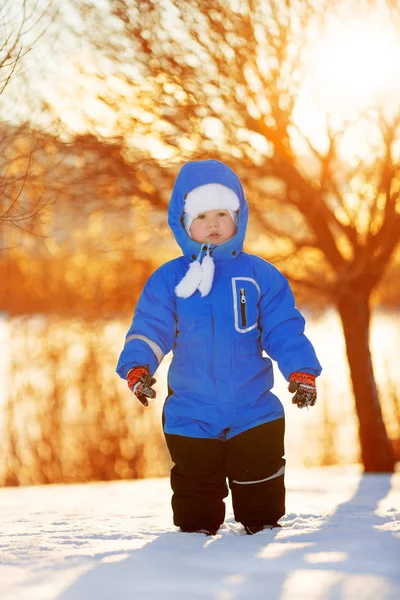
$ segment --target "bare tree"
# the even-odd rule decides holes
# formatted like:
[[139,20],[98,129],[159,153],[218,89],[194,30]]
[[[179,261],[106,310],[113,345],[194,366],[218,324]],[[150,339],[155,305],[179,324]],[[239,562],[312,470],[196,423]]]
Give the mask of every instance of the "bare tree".
[[[28,179],[33,180],[32,166],[34,154],[37,148],[36,133],[24,124],[14,122],[7,117],[16,101],[6,95],[14,81],[24,76],[24,65],[28,54],[44,33],[50,21],[54,16],[54,11],[49,12],[53,0],[44,1],[39,0],[3,0],[0,4],[0,93],[2,121],[0,125],[0,234],[3,238],[2,231],[5,226],[24,232],[36,232],[35,222],[40,212],[45,205],[44,195],[39,185],[31,184],[29,194],[25,193],[24,189]],[[22,90],[24,88],[24,96],[28,96],[26,85],[17,93],[18,100],[22,102]],[[4,242],[0,243],[0,251]]]
[[[337,3],[326,0],[244,0],[235,2],[224,0],[111,0],[100,9],[93,0],[71,0],[72,6],[79,9],[85,21],[81,34],[88,36],[96,55],[107,61],[107,68],[97,74],[104,84],[98,98],[115,113],[115,126],[128,147],[132,139],[151,138],[163,147],[166,158],[157,160],[161,167],[187,158],[221,157],[242,176],[259,228],[286,241],[280,257],[291,280],[306,287],[310,294],[323,294],[338,310],[343,326],[358,418],[362,461],[367,472],[391,472],[394,467],[393,453],[383,421],[375,380],[369,343],[371,297],[392,257],[400,238],[399,182],[400,164],[394,148],[399,135],[400,115],[380,105],[350,122],[338,125],[328,119],[325,126],[325,146],[318,149],[296,124],[295,111],[304,77],[304,66],[310,38],[322,27],[327,14]],[[359,126],[361,122],[373,124],[376,142],[368,157],[349,165],[343,157],[340,148],[350,128]],[[272,192],[271,180],[278,184]]]

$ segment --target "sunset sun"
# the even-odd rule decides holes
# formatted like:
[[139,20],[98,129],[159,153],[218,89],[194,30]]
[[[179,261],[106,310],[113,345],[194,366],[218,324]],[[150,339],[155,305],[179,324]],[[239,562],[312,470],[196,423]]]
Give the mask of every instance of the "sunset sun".
[[386,115],[391,115],[397,110],[400,103],[400,38],[395,28],[384,14],[377,14],[373,17],[343,20],[332,19],[324,31],[310,47],[309,56],[305,68],[304,83],[299,95],[296,111],[296,122],[304,133],[318,145],[322,137],[321,131],[325,126],[327,118],[339,128],[369,109],[377,107],[384,110]]
[[321,40],[317,46],[313,66],[314,73],[321,85],[321,96],[331,101],[332,105],[344,102],[356,103],[361,106],[378,100],[384,95],[399,87],[400,79],[400,40],[388,23],[354,22],[333,25],[325,38]]

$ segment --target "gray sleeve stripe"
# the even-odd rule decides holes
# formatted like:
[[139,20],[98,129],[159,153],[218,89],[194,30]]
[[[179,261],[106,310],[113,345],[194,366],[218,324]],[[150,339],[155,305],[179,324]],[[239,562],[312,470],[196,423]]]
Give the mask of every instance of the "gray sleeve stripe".
[[280,476],[284,474],[285,470],[285,466],[282,466],[277,472],[269,477],[260,480],[252,481],[239,481],[233,480],[232,483],[244,485],[262,483]]
[[126,338],[125,342],[125,346],[132,340],[137,339],[143,341],[148,344],[156,357],[157,360],[159,365],[164,357],[164,354],[162,350],[159,345],[150,339],[145,336],[141,335],[133,334]]

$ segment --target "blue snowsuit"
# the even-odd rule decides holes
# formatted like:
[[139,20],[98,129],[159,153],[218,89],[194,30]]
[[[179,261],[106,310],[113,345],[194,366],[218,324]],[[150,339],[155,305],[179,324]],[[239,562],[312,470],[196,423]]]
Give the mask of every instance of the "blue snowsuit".
[[[184,164],[176,180],[169,205],[169,224],[183,252],[182,256],[163,265],[150,277],[140,297],[116,370],[123,379],[133,366],[146,366],[153,376],[164,355],[173,350],[173,356],[168,375],[169,394],[164,406],[164,433],[174,466],[171,471],[172,503],[175,524],[185,531],[217,531],[225,516],[224,498],[228,495],[227,478],[231,489],[235,519],[246,526],[259,528],[277,522],[285,512],[284,460],[284,413],[282,404],[272,392],[273,378],[272,357],[286,379],[295,371],[303,371],[317,376],[322,371],[312,346],[304,333],[305,320],[295,307],[294,299],[286,278],[271,264],[242,250],[247,224],[248,208],[240,181],[231,169],[219,161],[208,160]],[[238,230],[231,239],[210,249],[216,268],[211,291],[203,297],[198,290],[188,298],[176,297],[175,288],[186,273],[191,262],[204,256],[208,247],[194,241],[186,234],[182,220],[185,195],[196,188],[209,183],[217,183],[231,188],[239,198]]]
[[[286,380],[294,371],[303,371],[317,376],[322,371],[313,347],[304,334],[305,321],[295,306],[294,299],[286,278],[272,265],[259,257],[242,251],[247,226],[248,208],[240,180],[227,165],[214,160],[185,163],[176,180],[169,205],[169,224],[183,252],[182,256],[163,265],[149,278],[140,297],[117,367],[118,374],[124,379],[130,367],[146,365],[153,376],[164,355],[173,350],[173,357],[168,376],[169,395],[164,406],[164,429],[166,433],[195,437],[228,439],[249,428],[284,417],[283,405],[271,391],[274,382],[271,359],[262,355],[263,350],[275,361]],[[173,290],[185,274],[192,261],[206,252],[206,246],[190,239],[182,224],[185,195],[195,188],[208,183],[218,183],[233,189],[240,201],[237,232],[232,238],[211,250],[215,265],[214,280],[210,294],[203,298],[198,291],[188,298],[178,298]]]

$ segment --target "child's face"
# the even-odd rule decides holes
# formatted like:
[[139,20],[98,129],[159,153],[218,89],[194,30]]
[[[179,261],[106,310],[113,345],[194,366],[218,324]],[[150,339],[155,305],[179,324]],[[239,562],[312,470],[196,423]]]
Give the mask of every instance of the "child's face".
[[226,210],[215,210],[207,211],[199,215],[192,222],[190,228],[191,237],[194,241],[202,243],[209,243],[215,245],[219,245],[230,239],[236,233],[236,227],[229,212]]

